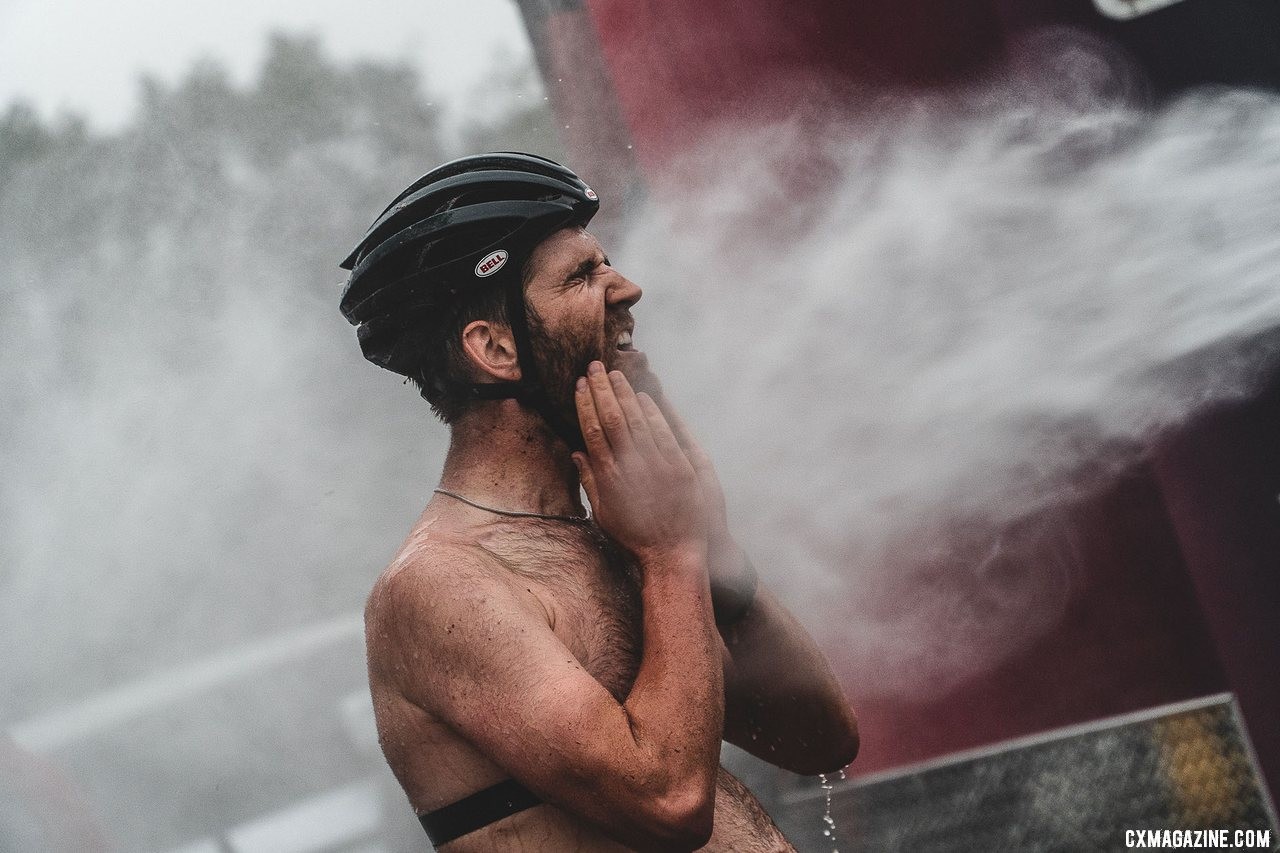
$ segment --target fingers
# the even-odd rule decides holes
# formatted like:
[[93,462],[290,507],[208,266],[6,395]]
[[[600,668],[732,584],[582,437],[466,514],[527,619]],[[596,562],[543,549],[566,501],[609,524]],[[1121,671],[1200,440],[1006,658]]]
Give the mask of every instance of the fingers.
[[580,379],[575,400],[579,410],[579,418],[585,439],[589,430],[598,437],[602,437],[617,458],[627,454],[633,449],[639,449],[642,455],[657,450],[649,426],[648,418],[627,378],[621,371],[606,371],[600,362],[592,362],[585,378],[585,392]]
[[609,373],[612,388],[625,418],[633,441],[642,452],[652,452],[658,449],[651,433],[648,417],[642,407],[635,391],[624,374],[616,370]]
[[590,363],[586,376],[579,378],[575,390],[575,402],[587,449],[571,456],[599,524],[624,547],[635,553],[696,542],[705,545],[709,527],[699,477],[680,447],[657,404],[646,393],[637,394],[624,373],[606,371],[600,361]]
[[646,418],[649,427],[649,431],[657,448],[668,460],[673,462],[684,461],[685,456],[675,436],[658,406],[648,394],[642,392],[638,397],[638,402]]
[[589,365],[586,379],[599,424],[603,430],[604,436],[616,457],[625,456],[633,447],[633,440],[627,418],[613,389],[613,382],[600,362],[594,361]]
[[575,387],[575,404],[585,445],[591,459],[603,461],[612,458],[611,449],[598,415],[588,381],[585,377],[579,377]]

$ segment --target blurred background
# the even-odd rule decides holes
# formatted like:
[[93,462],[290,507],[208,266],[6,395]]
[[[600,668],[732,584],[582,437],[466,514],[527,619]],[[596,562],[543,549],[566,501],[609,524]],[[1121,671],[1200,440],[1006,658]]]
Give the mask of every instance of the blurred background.
[[[365,595],[434,487],[448,435],[408,386],[364,361],[337,307],[341,259],[398,189],[440,162],[475,150],[524,149],[568,162],[602,194],[598,229],[618,266],[645,288],[636,337],[718,462],[740,539],[831,657],[862,720],[864,752],[835,790],[837,812],[886,780],[920,784],[869,815],[851,808],[836,836],[856,849],[1018,849],[1097,819],[1103,796],[1041,829],[1063,792],[1096,784],[1051,772],[1089,772],[1083,753],[1201,755],[1141,765],[1159,806],[1141,826],[1273,826],[1266,790],[1280,778],[1280,444],[1280,6],[1195,0],[871,0],[790,4],[599,0],[257,4],[71,4],[0,1],[0,424],[0,850],[397,851],[427,847],[379,753],[365,686],[361,613]],[[906,826],[926,811],[972,818],[976,803],[930,793],[928,770],[959,755],[1007,756],[1068,726],[1107,732],[1211,696],[1227,697],[1230,726],[1167,724],[1137,738],[1036,759],[1038,808],[983,818],[1019,832],[973,842],[950,830],[910,839],[871,831],[877,813]],[[730,749],[725,755],[803,850],[828,848],[819,782],[787,776]],[[1120,848],[1114,816],[1094,837],[1045,849]],[[1008,800],[1028,788],[1012,771],[983,777]]]

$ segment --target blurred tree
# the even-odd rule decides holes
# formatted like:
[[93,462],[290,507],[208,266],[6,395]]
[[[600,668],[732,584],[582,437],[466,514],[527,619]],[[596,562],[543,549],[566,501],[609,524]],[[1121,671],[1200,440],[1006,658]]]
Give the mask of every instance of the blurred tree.
[[12,104],[0,119],[0,166],[7,171],[20,162],[38,159],[48,153],[53,144],[53,134],[42,123],[34,108],[23,102],[17,102]]
[[[502,89],[530,85],[531,71],[495,74],[477,102],[488,103],[487,123],[466,133],[447,127],[411,63],[335,63],[313,38],[275,35],[256,80],[238,86],[216,59],[200,60],[176,83],[144,78],[136,114],[120,132],[92,135],[73,117],[44,122],[31,106],[15,103],[0,115],[0,336],[6,349],[0,370],[0,617],[11,652],[0,656],[0,692],[13,699],[5,713],[11,720],[53,709],[129,679],[247,640],[359,609],[379,560],[423,499],[424,455],[442,450],[444,431],[426,429],[427,407],[395,377],[361,360],[353,331],[336,311],[345,273],[336,266],[389,199],[412,179],[457,153],[455,138],[480,148],[511,147],[555,153],[549,110]],[[184,795],[202,804],[234,798],[247,816],[307,777],[295,755],[245,759],[257,776],[247,780],[228,757],[198,749],[200,766],[182,769]],[[150,795],[148,809],[113,816],[113,828],[127,849],[165,849],[204,831],[166,797]],[[129,778],[152,792],[168,792],[169,759],[130,762],[157,774],[149,782],[102,755],[102,778]],[[234,740],[252,748],[256,721]]]
[[86,143],[88,139],[85,123],[77,116],[64,115],[53,125],[47,126],[42,122],[36,110],[28,103],[18,101],[11,104],[0,118],[0,192],[9,178],[24,163],[40,161],[57,153]]
[[249,94],[245,135],[263,162],[273,163],[310,144],[317,143],[341,134],[346,128],[345,119],[355,105],[344,102],[345,88],[341,84],[342,73],[325,58],[315,37],[293,37],[277,33],[271,36],[267,55],[258,80],[256,90]]
[[[485,121],[450,128],[410,62],[334,62],[314,38],[274,35],[256,79],[238,85],[216,59],[201,59],[178,82],[142,79],[137,112],[119,132],[91,135],[74,116],[48,121],[21,102],[0,112],[0,337],[6,350],[0,368],[0,615],[8,651],[0,656],[0,693],[8,697],[7,720],[37,715],[183,661],[360,608],[379,563],[421,507],[430,455],[443,453],[444,431],[431,429],[426,406],[394,376],[362,361],[353,331],[336,310],[345,275],[336,265],[392,196],[420,174],[467,148],[513,147],[556,155],[553,123],[530,69],[502,65],[470,102],[486,104]],[[132,743],[130,756],[87,744],[85,768],[107,802],[147,802],[146,809],[110,808],[113,835],[123,849],[166,849],[207,833],[206,819],[235,824],[304,792],[314,759],[348,769],[347,752],[310,756],[258,747],[262,721],[252,710],[228,711],[213,732],[173,724],[174,737]],[[351,672],[298,690],[311,712],[360,681],[360,660],[351,658]],[[233,749],[210,748],[221,736]]]
[[[182,657],[186,637],[236,638],[245,626],[301,621],[363,596],[364,582],[341,557],[308,570],[333,580],[303,602],[292,603],[294,579],[278,571],[302,550],[379,552],[350,531],[377,528],[365,514],[393,499],[398,480],[417,498],[420,488],[400,456],[377,457],[378,436],[367,437],[376,462],[332,452],[295,469],[271,446],[273,432],[254,419],[272,418],[291,448],[426,412],[410,394],[386,394],[391,377],[360,361],[353,334],[335,310],[344,275],[336,265],[392,195],[424,171],[456,155],[417,70],[407,62],[334,63],[315,38],[272,35],[260,72],[250,84],[237,86],[217,60],[199,60],[176,84],[144,77],[135,116],[118,133],[91,135],[77,118],[44,121],[30,105],[14,103],[0,116],[0,294],[7,302],[0,323],[9,357],[0,361],[0,424],[9,438],[0,466],[0,622],[18,627],[13,642],[48,648],[49,673],[26,669],[16,660],[0,658],[0,688],[23,697],[24,708],[48,707],[64,689],[80,694],[160,654],[158,645],[112,626],[143,624],[179,635],[165,655]],[[299,541],[300,495],[320,479],[344,479],[324,465],[365,465],[358,480],[382,484],[338,534],[313,530]],[[551,144],[519,137],[548,132],[550,111],[536,105],[487,126],[509,146],[547,150]],[[50,676],[83,656],[94,637],[113,636],[113,649],[93,673],[72,679]],[[236,606],[207,606],[194,615],[161,593],[160,579],[200,584],[200,600]],[[50,613],[67,606],[83,607],[85,630],[55,637]],[[501,88],[519,75],[495,75],[487,103],[506,103]],[[107,584],[115,594],[97,598],[85,592]],[[192,487],[218,499],[189,499]],[[80,567],[73,578],[58,570],[67,564]],[[250,586],[262,594],[240,601]]]
[[[6,251],[0,286],[8,307],[0,319],[7,350],[21,356],[0,361],[0,424],[11,438],[0,466],[0,554],[14,582],[0,598],[0,619],[59,660],[71,667],[88,632],[50,639],[35,606],[23,591],[68,563],[84,566],[81,576],[42,594],[49,608],[77,601],[101,635],[119,620],[162,628],[192,616],[158,593],[157,576],[199,575],[204,599],[228,601],[248,583],[289,594],[275,567],[309,545],[278,531],[300,489],[324,471],[313,459],[304,473],[265,459],[263,428],[235,425],[255,412],[287,411],[292,445],[304,445],[300,435],[349,431],[424,413],[410,393],[387,394],[384,386],[397,380],[360,361],[354,337],[335,311],[344,273],[335,266],[390,197],[424,171],[466,150],[512,148],[558,156],[554,123],[532,68],[496,59],[493,76],[468,101],[485,105],[484,115],[449,133],[413,65],[403,62],[335,63],[312,37],[272,35],[260,73],[248,86],[237,86],[219,61],[204,58],[176,83],[141,79],[138,111],[123,130],[94,136],[74,116],[44,122],[29,104],[12,104],[0,117],[0,244]],[[199,612],[207,642],[236,635],[243,624],[305,619],[307,608],[330,613],[334,596],[363,594],[363,579],[337,580],[309,601],[283,608],[269,591],[251,603]],[[19,692],[32,707],[45,706],[66,681],[0,661],[0,687]],[[382,506],[400,480],[417,496],[418,486],[398,456],[367,464],[367,481],[383,485],[368,507]],[[149,644],[122,641],[89,680],[112,681],[114,662],[154,654]],[[220,497],[196,513],[182,512],[193,483]],[[109,579],[117,595],[79,602],[77,590]],[[362,547],[350,527],[374,529],[373,523],[355,515],[335,553]],[[151,479],[121,505],[114,492],[141,475]],[[342,381],[362,402],[334,390],[338,368],[353,372]],[[200,575],[210,556],[224,568]],[[231,538],[226,531],[268,531],[272,532]],[[308,543],[326,542],[326,533],[311,532]],[[357,464],[345,453],[330,464]],[[305,410],[311,427],[293,423]]]

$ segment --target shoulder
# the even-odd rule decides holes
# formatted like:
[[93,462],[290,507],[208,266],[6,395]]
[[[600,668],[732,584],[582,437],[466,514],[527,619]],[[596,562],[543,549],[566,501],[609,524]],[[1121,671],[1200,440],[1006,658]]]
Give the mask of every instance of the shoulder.
[[495,694],[513,697],[529,694],[529,678],[546,662],[568,657],[552,630],[548,611],[527,583],[484,548],[467,542],[441,538],[407,549],[382,573],[369,597],[365,613],[366,651],[370,680],[387,686],[422,710],[456,724],[479,709],[493,706]]
[[460,663],[483,652],[480,638],[493,636],[497,629],[517,625],[548,625],[549,612],[533,589],[487,549],[458,537],[438,536],[416,540],[412,535],[375,583],[365,606],[365,625],[370,667],[405,664],[406,657],[421,661],[424,657],[442,664]]
[[528,606],[531,593],[492,551],[474,543],[454,537],[423,538],[418,541],[410,537],[395,558],[377,579],[366,603],[366,623],[371,618],[389,620],[401,625],[406,617],[434,619],[460,611],[475,612],[508,606],[523,608]]

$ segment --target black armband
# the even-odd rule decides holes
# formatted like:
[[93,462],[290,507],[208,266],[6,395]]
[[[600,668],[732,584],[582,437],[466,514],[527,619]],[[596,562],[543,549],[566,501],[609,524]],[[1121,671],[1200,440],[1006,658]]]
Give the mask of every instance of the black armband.
[[755,601],[758,588],[758,575],[753,565],[744,555],[744,564],[748,576],[745,581],[737,585],[712,585],[712,604],[715,624],[720,627],[727,627],[740,621],[747,615]]

